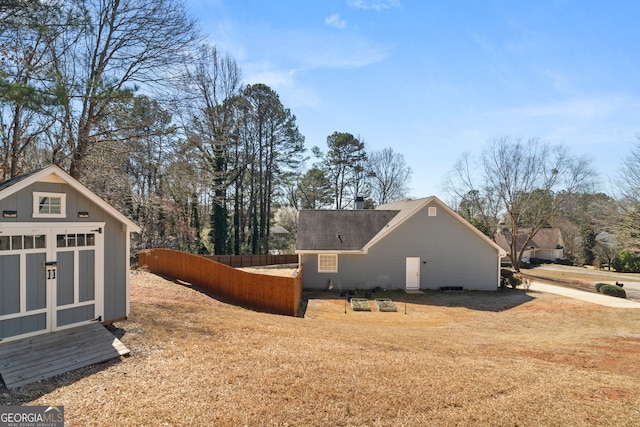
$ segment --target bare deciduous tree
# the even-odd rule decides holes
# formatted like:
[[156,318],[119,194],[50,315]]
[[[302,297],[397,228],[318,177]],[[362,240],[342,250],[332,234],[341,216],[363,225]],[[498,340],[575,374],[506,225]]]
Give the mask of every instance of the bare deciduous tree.
[[392,148],[388,147],[378,152],[374,152],[369,155],[368,162],[368,168],[370,180],[371,194],[375,204],[379,205],[405,199],[409,190],[408,186],[412,173],[411,168],[406,164],[404,156],[400,153],[394,152]]
[[[547,225],[572,194],[591,189],[593,175],[589,159],[573,157],[563,146],[552,146],[535,138],[525,141],[505,137],[491,140],[481,155],[480,175],[453,172],[452,176],[462,178],[461,182],[450,183],[449,188],[467,188],[465,194],[471,191],[478,191],[481,197],[496,201],[510,228],[507,240],[510,245],[510,255],[513,267],[519,271],[523,254],[528,242],[543,226]],[[480,181],[481,187],[475,184]]]
[[[617,181],[618,187],[621,191],[623,197],[640,205],[640,142],[638,142],[635,148],[629,155],[625,156]],[[640,140],[640,135],[638,137]]]
[[142,86],[148,89],[158,89],[160,82],[166,81],[171,77],[179,58],[187,52],[197,36],[193,21],[187,16],[183,3],[179,0],[82,0],[74,7],[86,17],[75,27],[68,30],[77,32],[76,42],[70,44],[63,39],[51,52],[57,65],[56,73],[59,77],[61,89],[65,94],[64,114],[60,116],[60,134],[65,136],[70,158],[69,173],[76,178],[82,177],[84,161],[92,145],[114,137],[114,129],[102,126],[104,121],[119,102],[131,100],[133,92]]
[[502,204],[495,189],[488,186],[477,174],[480,165],[475,164],[469,153],[464,153],[456,162],[446,178],[444,188],[453,198],[452,207],[468,221],[490,238],[495,239],[495,234],[502,209]]
[[617,180],[617,185],[621,193],[619,206],[623,214],[620,223],[620,227],[618,235],[618,243],[622,249],[629,249],[637,252],[640,247],[640,142],[638,142],[634,150],[628,155],[625,158]]

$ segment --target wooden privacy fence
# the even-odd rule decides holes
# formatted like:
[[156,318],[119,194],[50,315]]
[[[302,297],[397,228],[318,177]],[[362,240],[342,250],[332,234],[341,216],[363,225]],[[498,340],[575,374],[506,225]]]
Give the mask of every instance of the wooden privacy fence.
[[298,255],[294,254],[288,254],[286,255],[212,255],[204,256],[205,258],[233,267],[243,267],[258,266],[273,265],[298,263]]
[[296,316],[301,301],[303,272],[301,267],[296,277],[290,277],[270,276],[246,272],[224,265],[201,256],[165,249],[152,249],[139,253],[139,266],[146,268],[153,273],[185,281],[235,304],[273,313]]

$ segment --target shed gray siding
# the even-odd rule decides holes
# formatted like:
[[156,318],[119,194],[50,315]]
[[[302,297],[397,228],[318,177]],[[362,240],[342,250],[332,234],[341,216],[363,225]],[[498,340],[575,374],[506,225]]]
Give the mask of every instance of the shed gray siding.
[[[461,286],[465,289],[474,290],[496,290],[498,286],[499,262],[498,251],[487,242],[436,203],[432,203],[426,206],[370,248],[367,254],[338,254],[338,273],[318,273],[317,262],[318,254],[302,254],[301,261],[304,265],[304,288],[325,289],[330,280],[346,289],[363,288],[405,288],[406,276],[406,257],[420,257],[420,289],[437,289],[443,286]],[[437,216],[428,216],[428,206],[437,206]]]
[[[44,223],[65,223],[104,222],[104,315],[103,322],[127,317],[127,292],[126,285],[129,272],[127,268],[127,230],[122,223],[84,195],[67,184],[57,183],[37,182],[0,200],[0,212],[6,210],[17,211],[17,218],[0,218],[0,223],[19,223],[33,222]],[[66,218],[33,218],[33,192],[41,192],[62,193],[66,194]],[[89,212],[88,218],[78,218],[78,211]]]

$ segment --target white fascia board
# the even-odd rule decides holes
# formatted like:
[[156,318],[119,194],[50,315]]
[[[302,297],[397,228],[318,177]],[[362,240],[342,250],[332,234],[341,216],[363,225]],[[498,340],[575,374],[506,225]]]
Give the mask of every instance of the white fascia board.
[[56,165],[51,165],[32,175],[0,191],[0,200],[25,188],[37,182],[51,182],[64,183],[70,186],[82,194],[122,223],[127,227],[130,232],[140,233],[143,230],[136,224],[109,204]]

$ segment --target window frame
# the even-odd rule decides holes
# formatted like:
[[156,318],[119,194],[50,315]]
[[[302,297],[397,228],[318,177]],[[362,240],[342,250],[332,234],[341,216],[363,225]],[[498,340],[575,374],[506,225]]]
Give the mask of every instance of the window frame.
[[[66,194],[64,193],[37,192],[33,192],[33,218],[66,218]],[[60,200],[60,213],[40,213],[40,206],[41,198],[45,198],[45,197],[50,199],[59,198]]]
[[[337,273],[338,271],[338,254],[336,253],[324,253],[322,254],[318,254],[317,263],[318,269],[318,273]],[[322,257],[332,257],[334,261],[333,264],[335,265],[335,269],[330,270],[326,269],[322,269],[322,264],[323,264],[321,260]]]

